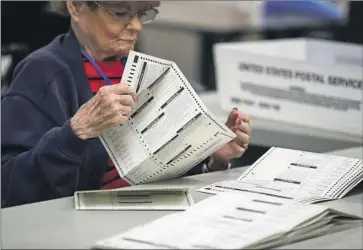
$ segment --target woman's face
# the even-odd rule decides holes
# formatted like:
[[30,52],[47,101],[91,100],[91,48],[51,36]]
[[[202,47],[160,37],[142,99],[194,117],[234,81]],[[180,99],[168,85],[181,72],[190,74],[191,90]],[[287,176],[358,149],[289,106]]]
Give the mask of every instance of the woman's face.
[[92,47],[92,51],[96,51],[98,55],[102,55],[103,58],[114,56],[120,58],[127,55],[129,51],[134,49],[134,46],[139,34],[142,30],[144,20],[150,18],[158,12],[153,8],[159,4],[156,2],[151,2],[147,1],[143,2],[139,1],[108,2],[100,1],[95,3],[95,9],[91,9],[84,3],[78,8],[76,16],[72,15],[72,19],[76,22],[88,45]]

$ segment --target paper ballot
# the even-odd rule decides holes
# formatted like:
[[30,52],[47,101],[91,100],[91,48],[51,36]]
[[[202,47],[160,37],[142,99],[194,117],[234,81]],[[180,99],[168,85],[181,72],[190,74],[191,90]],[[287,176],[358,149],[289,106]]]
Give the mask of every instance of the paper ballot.
[[236,180],[219,182],[202,188],[198,191],[215,194],[228,192],[247,193],[256,193],[288,199],[292,199],[301,203],[313,203],[341,198],[354,187],[363,180],[363,172],[362,159],[351,158],[325,154],[273,147],[262,156]]
[[185,210],[194,204],[194,202],[187,186],[174,186],[158,184],[147,184],[143,185],[139,185],[110,190],[99,190],[79,191],[75,192],[74,198],[76,210]]
[[184,212],[168,215],[109,238],[96,242],[93,248],[102,249],[266,249],[306,239],[347,229],[361,226],[362,217],[351,214],[347,214],[334,209],[319,205],[302,204],[281,198],[255,194],[238,195],[229,193],[210,197],[196,204]]
[[209,112],[176,64],[170,61],[131,51],[128,58],[122,78],[122,82],[127,84],[137,92],[138,100],[127,123],[121,126],[116,127],[104,133],[100,137],[103,144],[115,165],[121,177],[132,185],[145,183],[174,178],[183,174],[202,161],[236,136],[228,128],[217,120],[214,115]]

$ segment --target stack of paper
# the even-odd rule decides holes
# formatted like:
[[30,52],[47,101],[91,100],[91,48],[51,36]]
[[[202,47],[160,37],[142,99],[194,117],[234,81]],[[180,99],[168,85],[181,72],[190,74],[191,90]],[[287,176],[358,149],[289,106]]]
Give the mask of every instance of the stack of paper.
[[182,175],[209,156],[235,137],[234,133],[222,123],[217,120],[207,109],[175,63],[165,60],[131,51],[129,55],[122,79],[122,82],[127,84],[137,92],[138,100],[136,105],[128,122],[122,126],[116,127],[105,133],[100,137],[102,142],[110,156],[121,177],[131,185],[153,182],[178,177]]
[[135,186],[111,190],[100,190],[82,191],[76,192],[74,196],[75,200],[75,208],[78,210],[185,210],[194,204],[193,200],[188,187],[178,186],[172,186],[154,185],[152,186],[144,185]]
[[195,205],[185,212],[168,215],[145,225],[140,226],[121,234],[96,243],[94,248],[105,249],[252,249],[264,249],[278,246],[309,238],[331,233],[345,229],[359,226],[362,222],[362,218],[346,214],[318,205],[301,204],[287,199],[257,194],[241,195],[229,193],[211,197]]
[[363,170],[362,159],[351,158],[289,149],[273,147],[269,150],[250,167],[236,181],[225,181],[217,183],[202,188],[198,191],[213,194],[229,192],[246,193],[257,193],[289,199],[292,199],[301,203],[311,203],[342,198],[346,194],[359,183],[363,180]]

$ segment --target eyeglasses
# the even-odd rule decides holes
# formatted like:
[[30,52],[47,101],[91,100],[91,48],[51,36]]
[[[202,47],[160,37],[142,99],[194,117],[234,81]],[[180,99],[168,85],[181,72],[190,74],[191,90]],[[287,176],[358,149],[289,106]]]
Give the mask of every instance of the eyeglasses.
[[138,15],[138,17],[142,24],[147,24],[152,22],[156,17],[158,13],[159,13],[157,9],[153,8],[142,11],[138,13],[132,13],[129,11],[125,9],[120,10],[116,11],[113,11],[106,7],[98,1],[93,1],[94,4],[98,7],[106,12],[111,15],[114,19],[127,24],[132,20],[135,15]]

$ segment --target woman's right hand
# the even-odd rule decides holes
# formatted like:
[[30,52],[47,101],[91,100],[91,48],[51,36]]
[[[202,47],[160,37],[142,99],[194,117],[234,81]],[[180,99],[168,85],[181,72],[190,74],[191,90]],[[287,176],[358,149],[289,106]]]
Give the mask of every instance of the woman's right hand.
[[82,106],[80,108],[76,113],[71,120],[71,126],[76,135],[80,138],[84,140],[97,137],[105,131],[113,127],[126,123],[130,116],[133,107],[136,101],[136,92],[125,84],[121,83],[113,85],[101,87],[96,95]]

